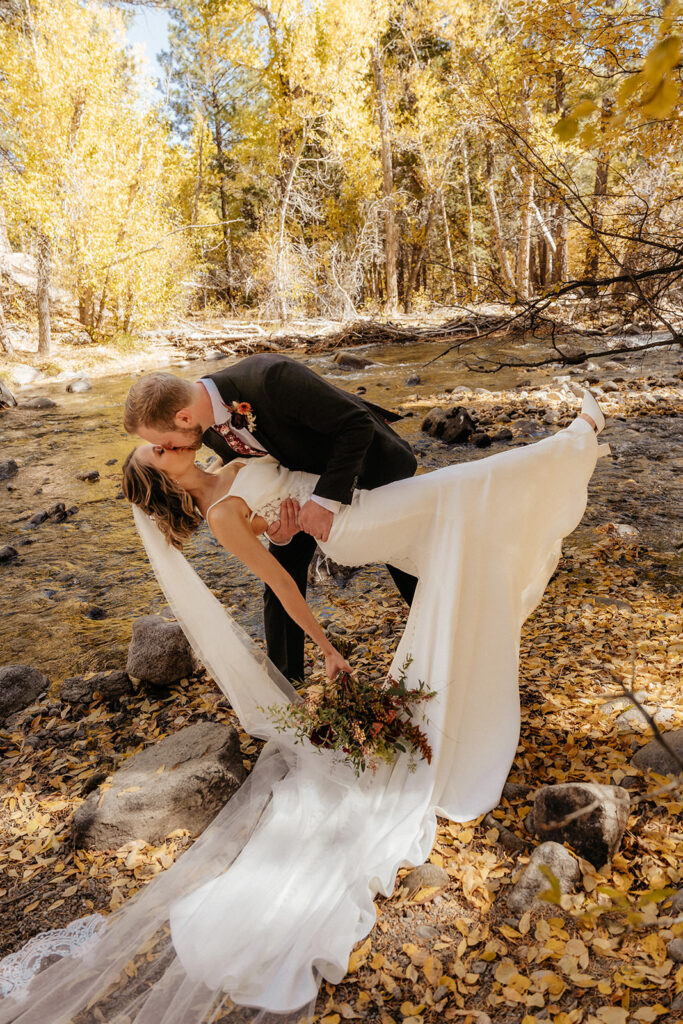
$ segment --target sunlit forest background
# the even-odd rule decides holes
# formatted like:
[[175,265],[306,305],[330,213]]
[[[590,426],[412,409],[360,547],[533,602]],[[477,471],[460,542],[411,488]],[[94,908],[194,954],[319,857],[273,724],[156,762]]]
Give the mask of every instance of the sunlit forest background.
[[[0,261],[21,252],[35,269],[40,352],[50,351],[50,288],[60,288],[72,297],[80,325],[93,338],[130,336],[171,311],[211,310],[281,319],[302,316],[339,319],[489,302],[523,303],[593,295],[617,311],[642,307],[653,323],[677,334],[682,288],[681,32],[683,5],[645,0],[504,0],[181,0],[144,4],[64,0],[0,0]],[[126,36],[132,13],[144,7],[167,9],[168,43],[156,83]],[[0,342],[10,352],[9,322],[22,302],[9,285],[5,267]]]

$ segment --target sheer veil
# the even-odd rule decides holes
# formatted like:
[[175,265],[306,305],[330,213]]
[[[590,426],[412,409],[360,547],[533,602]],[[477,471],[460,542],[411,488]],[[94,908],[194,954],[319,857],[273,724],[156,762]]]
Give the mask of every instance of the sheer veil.
[[273,729],[263,709],[277,703],[284,703],[299,699],[295,690],[264,653],[230,616],[193,569],[182,553],[169,545],[151,518],[134,505],[133,512],[136,525],[159,583],[174,614],[180,623],[195,653],[226,696],[245,730],[256,737],[267,738],[273,736]]
[[[247,781],[192,846],[176,863],[110,916],[90,915],[65,928],[43,933],[0,964],[0,1024],[33,1024],[106,1021],[112,1024],[198,1024],[205,1021],[296,1021],[314,1005],[319,979],[313,975],[302,1006],[293,1013],[272,1013],[257,1007],[235,1006],[222,987],[189,974],[178,956],[171,934],[171,912],[195,891],[217,879],[235,861],[267,815],[273,791],[307,752],[286,735],[277,734],[264,709],[271,705],[300,699],[295,690],[220,604],[180,552],[171,547],[150,518],[134,506],[133,511],[136,524],[161,587],[196,654],[227,697],[246,731],[268,741]],[[189,960],[202,952],[196,926],[189,941]],[[322,760],[311,747],[309,770],[325,771]]]

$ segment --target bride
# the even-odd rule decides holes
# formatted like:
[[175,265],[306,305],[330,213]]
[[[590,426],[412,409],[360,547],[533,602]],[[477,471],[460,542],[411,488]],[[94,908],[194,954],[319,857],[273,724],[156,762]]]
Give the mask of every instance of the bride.
[[[177,863],[106,920],[94,914],[63,931],[40,936],[5,967],[7,997],[0,1006],[0,1024],[40,1024],[44,1021],[106,1021],[118,1024],[195,1024],[206,1021],[254,1020],[290,1013],[293,1020],[313,1005],[321,979],[341,982],[353,944],[370,932],[375,919],[374,895],[391,893],[400,866],[425,862],[433,843],[437,813],[463,823],[496,807],[517,749],[520,716],[517,677],[521,624],[539,601],[560,557],[562,539],[574,529],[585,511],[587,487],[600,451],[595,435],[605,426],[600,408],[587,391],[581,414],[569,427],[533,445],[356,493],[336,516],[323,551],[340,564],[390,563],[419,578],[417,592],[391,667],[393,675],[410,658],[407,685],[423,680],[435,692],[424,727],[434,754],[430,765],[422,759],[411,773],[408,755],[359,778],[330,754],[277,731],[264,708],[299,698],[290,685],[226,613],[181,554],[182,543],[205,518],[218,541],[272,588],[287,611],[320,648],[330,678],[349,666],[329,641],[293,582],[258,539],[267,529],[285,539],[296,530],[296,509],[312,495],[317,477],[287,470],[266,455],[207,474],[194,463],[194,452],[144,444],[131,453],[124,468],[124,489],[161,587],[199,657],[228,697],[245,730],[268,741],[247,782]],[[30,979],[46,952],[67,956]]]

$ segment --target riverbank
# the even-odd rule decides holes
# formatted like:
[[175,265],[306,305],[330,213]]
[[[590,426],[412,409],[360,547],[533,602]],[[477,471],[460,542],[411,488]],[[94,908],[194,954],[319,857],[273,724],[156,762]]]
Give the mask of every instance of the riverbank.
[[484,334],[490,342],[514,336],[519,342],[538,341],[558,331],[565,350],[592,349],[604,338],[620,337],[630,348],[651,340],[657,325],[649,321],[637,321],[625,311],[596,312],[586,299],[548,306],[552,316],[536,314],[535,319],[521,318],[521,310],[499,303],[475,303],[465,307],[439,307],[415,314],[361,315],[354,320],[339,321],[317,318],[295,319],[284,321],[198,315],[174,318],[134,335],[123,334],[95,341],[71,319],[54,318],[51,353],[45,357],[38,353],[37,328],[32,320],[7,325],[13,353],[3,355],[0,378],[11,390],[64,382],[83,376],[93,379],[186,365],[193,361],[238,357],[264,351],[325,354],[343,348],[416,343],[429,344],[443,332],[444,348],[466,334],[474,341]]

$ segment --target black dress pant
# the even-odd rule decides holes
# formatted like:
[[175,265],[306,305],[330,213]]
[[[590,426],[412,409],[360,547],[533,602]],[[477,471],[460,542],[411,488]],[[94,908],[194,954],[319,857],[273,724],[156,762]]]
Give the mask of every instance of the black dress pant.
[[[268,656],[287,679],[293,682],[302,681],[304,674],[304,632],[287,614],[271,589],[266,587],[264,593],[264,622]],[[280,546],[270,544],[269,548],[274,557],[293,578],[303,596],[306,596],[308,569],[317,545],[315,538],[301,531],[294,536],[288,545]],[[417,582],[416,578],[392,566],[387,567],[402,597],[411,604]]]

